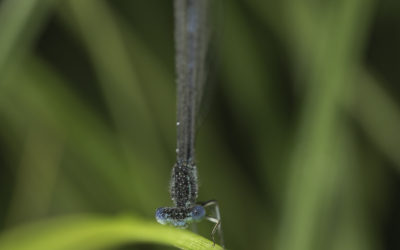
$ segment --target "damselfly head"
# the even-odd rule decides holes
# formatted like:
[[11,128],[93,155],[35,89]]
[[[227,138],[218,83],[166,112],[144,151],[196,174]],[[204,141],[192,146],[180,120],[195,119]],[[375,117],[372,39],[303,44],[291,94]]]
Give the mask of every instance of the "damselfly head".
[[155,217],[158,223],[165,225],[170,225],[181,228],[186,228],[190,224],[194,222],[198,222],[205,218],[206,212],[203,206],[199,205],[194,206],[186,208],[187,207],[167,207],[157,208]]

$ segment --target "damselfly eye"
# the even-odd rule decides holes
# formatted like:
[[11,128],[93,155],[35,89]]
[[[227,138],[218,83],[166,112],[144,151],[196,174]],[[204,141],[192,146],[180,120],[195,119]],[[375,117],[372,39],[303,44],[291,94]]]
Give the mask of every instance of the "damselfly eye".
[[192,217],[194,221],[198,221],[202,220],[205,216],[206,212],[203,206],[198,205],[194,207],[193,206],[191,213]]
[[156,215],[155,215],[157,222],[164,225],[167,224],[168,216],[167,212],[166,214],[166,209],[162,207],[163,208],[158,208],[156,211]]

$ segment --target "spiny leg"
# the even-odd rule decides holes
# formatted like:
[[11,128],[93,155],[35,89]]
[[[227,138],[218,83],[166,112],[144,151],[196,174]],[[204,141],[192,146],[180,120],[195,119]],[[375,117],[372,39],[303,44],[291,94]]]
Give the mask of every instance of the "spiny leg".
[[215,223],[215,224],[211,233],[211,236],[214,244],[215,246],[215,234],[218,229],[218,232],[220,239],[221,246],[224,247],[224,242],[222,230],[221,221],[220,211],[219,209],[218,202],[215,200],[211,200],[206,202],[201,203],[201,204],[204,208],[213,206],[214,208],[216,218],[210,217],[208,216],[204,218],[208,220],[209,221]]
[[[211,235],[213,242],[213,246],[215,246],[215,233],[219,226],[220,226],[221,222],[222,221],[215,219],[217,218],[210,217],[206,216],[208,217],[205,217],[205,219],[211,222],[215,223],[215,224],[212,230]],[[221,241],[221,245],[223,245],[222,243]],[[220,235],[221,237],[221,234]]]

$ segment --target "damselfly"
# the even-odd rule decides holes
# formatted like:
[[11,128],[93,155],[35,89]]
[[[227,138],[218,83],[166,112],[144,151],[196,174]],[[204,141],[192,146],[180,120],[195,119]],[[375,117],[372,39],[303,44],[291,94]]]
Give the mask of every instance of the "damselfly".
[[[215,223],[211,235],[215,245],[215,232],[219,232],[221,243],[223,245],[221,221],[218,204],[213,200],[205,202],[197,202],[198,190],[197,169],[195,159],[195,149],[196,115],[199,109],[199,104],[201,99],[206,78],[206,56],[209,45],[209,22],[210,0],[174,0],[175,28],[176,63],[177,79],[177,159],[172,171],[170,186],[170,194],[175,206],[158,208],[156,212],[156,218],[159,223],[172,225],[176,227],[185,228],[192,223],[198,222],[204,219]],[[215,217],[209,216],[206,211],[206,207],[214,207],[215,211]]]

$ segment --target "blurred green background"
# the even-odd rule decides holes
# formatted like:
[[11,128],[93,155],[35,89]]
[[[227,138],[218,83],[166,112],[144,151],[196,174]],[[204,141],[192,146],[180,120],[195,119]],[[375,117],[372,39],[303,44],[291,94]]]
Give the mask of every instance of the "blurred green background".
[[[314,250],[361,250],[400,249],[400,49],[400,2],[396,0],[286,0],[280,1],[226,0],[218,5],[214,45],[216,67],[212,70],[214,87],[209,92],[209,111],[198,131],[197,149],[200,184],[199,200],[217,199],[220,204],[227,249]],[[172,245],[193,249],[207,248],[189,245],[191,240],[177,244],[179,231],[155,224],[155,208],[171,204],[168,192],[169,177],[175,158],[175,86],[172,0],[112,0],[1,0],[0,8],[0,249],[173,249]],[[212,224],[203,221],[199,232],[208,239]]]

